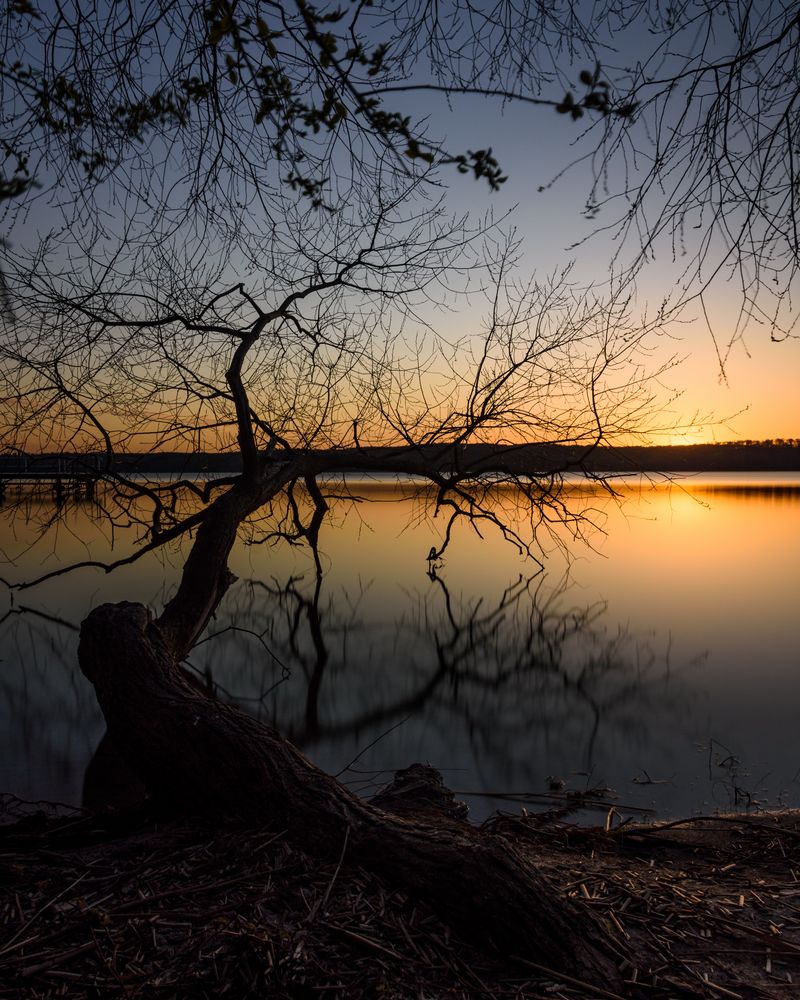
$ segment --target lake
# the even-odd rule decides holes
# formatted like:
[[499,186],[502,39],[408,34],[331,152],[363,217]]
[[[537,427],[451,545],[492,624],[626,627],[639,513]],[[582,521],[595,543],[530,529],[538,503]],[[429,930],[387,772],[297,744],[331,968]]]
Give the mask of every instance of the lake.
[[[464,523],[432,573],[426,557],[444,526],[426,515],[426,494],[407,481],[347,481],[359,501],[336,504],[319,540],[325,574],[317,591],[309,551],[286,545],[240,545],[231,564],[238,578],[211,626],[211,636],[193,651],[189,665],[207,684],[289,735],[318,764],[367,794],[413,760],[433,763],[479,819],[495,809],[548,808],[596,802],[597,810],[580,813],[597,823],[613,802],[621,815],[677,815],[800,803],[800,474],[697,474],[668,484],[618,480],[615,498],[575,480],[568,501],[589,518],[583,541],[558,525],[542,537],[544,571],[487,528],[483,540]],[[160,607],[178,577],[180,552],[151,555],[111,575],[84,569],[15,595],[13,610],[3,586],[0,631],[0,790],[27,799],[80,803],[85,770],[104,731],[102,716],[76,662],[77,625],[94,604],[127,598]],[[27,580],[68,561],[125,556],[133,541],[110,526],[88,500],[69,506],[59,519],[50,500],[30,497],[12,509],[10,495],[0,514],[1,577]],[[508,489],[496,500],[505,518],[525,532],[525,516]]]

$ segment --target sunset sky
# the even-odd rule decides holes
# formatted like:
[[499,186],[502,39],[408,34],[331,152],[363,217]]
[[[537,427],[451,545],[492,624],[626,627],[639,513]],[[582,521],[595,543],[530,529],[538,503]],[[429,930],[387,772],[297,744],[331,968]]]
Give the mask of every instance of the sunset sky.
[[[523,269],[545,274],[574,259],[581,281],[600,286],[607,281],[614,244],[601,233],[581,243],[612,217],[609,211],[590,222],[581,215],[592,178],[585,162],[550,183],[572,161],[590,147],[579,143],[582,125],[543,107],[502,106],[499,102],[463,97],[450,101],[426,94],[426,101],[411,102],[420,115],[429,114],[432,132],[444,133],[452,147],[490,146],[509,177],[499,192],[491,195],[483,184],[454,172],[448,179],[453,206],[475,211],[483,204],[498,216],[506,213],[524,242]],[[741,298],[734,283],[718,279],[706,297],[706,310],[714,332],[713,338],[698,302],[689,304],[653,356],[654,363],[675,356],[685,360],[669,374],[668,386],[681,394],[670,407],[677,425],[698,420],[697,428],[667,436],[661,443],[800,437],[800,336],[772,342],[768,327],[750,322],[732,344]],[[653,308],[674,291],[680,260],[673,264],[669,248],[662,247],[655,262],[648,264],[637,282],[637,305]]]
[[[699,284],[685,273],[695,258],[698,242],[709,230],[705,218],[691,217],[677,235],[669,232],[649,242],[659,217],[662,189],[654,184],[644,199],[646,220],[636,236],[621,243],[613,235],[619,218],[625,218],[629,203],[619,193],[627,186],[630,194],[647,175],[654,147],[647,131],[647,114],[633,117],[631,133],[638,145],[634,159],[614,160],[598,192],[602,204],[590,219],[585,208],[592,185],[592,156],[605,119],[591,111],[578,122],[548,106],[537,106],[482,96],[450,96],[414,90],[398,93],[390,86],[382,108],[409,116],[415,136],[426,128],[434,150],[457,153],[490,147],[508,178],[498,191],[447,164],[434,164],[433,181],[407,211],[422,214],[441,192],[446,210],[455,218],[469,212],[474,222],[491,217],[503,233],[511,233],[521,242],[515,278],[523,286],[533,274],[542,280],[574,264],[569,280],[577,291],[591,288],[603,298],[611,291],[631,297],[630,316],[653,315],[668,301],[671,319],[663,334],[648,342],[647,366],[652,370],[668,369],[658,384],[655,418],[648,425],[658,431],[654,444],[745,439],[800,438],[800,327],[785,295],[781,321],[790,334],[772,338],[769,324],[741,318],[742,294],[729,267],[715,270],[723,248],[711,237],[704,259],[703,280],[715,273],[701,300],[692,296]],[[124,208],[111,188],[97,195],[104,238],[70,253],[71,223],[55,209],[45,182],[38,185],[42,192],[8,237],[8,246],[35,247],[38,237],[54,230],[63,241],[62,260],[69,284],[76,285],[75,273],[91,270],[92,257],[114,259],[112,246],[126,224]],[[637,21],[631,28],[593,41],[606,62],[602,76],[623,87],[628,69],[661,42]],[[277,201],[278,227],[250,210],[256,202],[245,200],[239,222],[224,222],[234,230],[253,224],[259,251],[281,245],[275,234],[282,224],[301,236],[321,259],[325,256],[325,220],[331,218],[320,211],[319,233],[307,234],[284,202]],[[178,284],[183,291],[196,278],[201,289],[206,261],[219,255],[228,271],[222,278],[257,288],[265,259],[228,258],[217,233],[191,244],[197,262],[191,278]],[[481,330],[481,304],[455,299],[453,311],[436,314],[429,322],[445,341],[464,343]],[[539,97],[559,101],[564,93],[557,73],[577,84],[580,70],[594,68],[556,48],[544,53],[554,68]],[[160,148],[158,140],[146,135],[141,144],[153,141],[153,162],[164,156],[164,189],[179,199],[185,196],[178,180],[183,162]],[[367,230],[354,202],[372,198],[372,188],[364,185],[344,196],[342,217],[360,239]],[[275,183],[282,197],[293,198],[277,159],[266,155],[256,185]],[[134,295],[143,294],[136,284],[141,278],[135,255],[124,259],[137,242],[125,235],[120,270]],[[147,179],[134,173],[133,199],[141,198],[139,223],[148,237],[154,209],[148,205]],[[649,245],[648,260],[638,271],[635,282],[620,281],[644,241]],[[115,430],[132,416],[132,404],[125,403],[123,409],[103,416]],[[432,73],[423,60],[410,71],[408,84],[426,84]],[[438,364],[447,390],[438,399],[445,406],[451,370],[444,350]],[[343,180],[343,190],[357,174],[347,153],[334,168],[351,174]],[[300,253],[283,279],[293,288],[305,259]],[[691,161],[665,173],[667,189],[675,176],[692,176]],[[685,108],[667,103],[662,127],[670,134],[674,116]],[[342,330],[362,321],[350,304],[341,321]],[[727,58],[729,40],[715,40],[710,56]],[[416,331],[410,331],[399,321],[411,355],[417,350]],[[767,309],[775,305],[769,275],[762,273]],[[462,381],[469,384],[475,362],[466,351]],[[735,211],[743,212],[742,202],[749,203],[750,193],[743,179]],[[158,273],[160,248],[157,240],[149,251],[154,273]],[[237,159],[227,163],[225,177],[236,187]],[[249,119],[243,134],[250,139],[260,134]],[[340,421],[349,431],[356,409]],[[681,57],[681,36],[669,40]],[[370,349],[380,356],[382,349],[379,335]],[[191,337],[180,343],[181,364]],[[405,164],[402,139],[396,151],[400,162]],[[703,97],[686,107],[703,109]],[[679,312],[674,307],[678,299],[689,299]],[[181,247],[175,259],[186,260],[187,251]],[[306,410],[314,409],[305,386]],[[431,264],[431,274],[450,273]],[[267,281],[265,298],[276,291]],[[428,297],[421,306],[437,309]],[[741,147],[737,153],[753,169]],[[410,359],[411,369],[425,350]],[[109,397],[100,390],[100,402]]]

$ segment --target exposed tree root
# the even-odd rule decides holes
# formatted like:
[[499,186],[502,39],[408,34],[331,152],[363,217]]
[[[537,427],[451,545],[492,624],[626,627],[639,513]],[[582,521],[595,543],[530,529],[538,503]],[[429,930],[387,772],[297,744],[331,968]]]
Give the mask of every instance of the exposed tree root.
[[111,738],[154,795],[186,812],[241,817],[287,833],[293,842],[325,861],[335,860],[344,854],[346,862],[369,868],[389,884],[423,900],[460,933],[580,978],[621,988],[620,957],[606,930],[600,928],[589,907],[568,901],[529,857],[521,855],[503,834],[473,828],[430,797],[423,811],[408,809],[396,789],[382,799],[383,808],[360,799],[316,767],[275,731],[231,706],[215,701],[187,682],[159,628],[142,605],[124,604],[97,607],[83,624],[79,652],[81,668],[95,686]]

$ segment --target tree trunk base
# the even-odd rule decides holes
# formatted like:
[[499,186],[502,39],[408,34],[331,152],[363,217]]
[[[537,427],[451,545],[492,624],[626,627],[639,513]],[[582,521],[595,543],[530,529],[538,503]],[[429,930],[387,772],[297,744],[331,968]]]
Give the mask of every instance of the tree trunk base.
[[275,730],[212,698],[186,680],[157,624],[141,604],[99,606],[82,625],[79,652],[82,671],[94,684],[113,744],[153,794],[190,814],[236,815],[286,832],[300,847],[325,859],[366,867],[394,886],[427,902],[444,920],[475,940],[582,979],[621,989],[620,952],[586,906],[565,897],[529,859],[520,855],[506,838],[464,823],[464,812],[433,769],[417,765],[398,773],[394,783],[368,804],[312,764]]

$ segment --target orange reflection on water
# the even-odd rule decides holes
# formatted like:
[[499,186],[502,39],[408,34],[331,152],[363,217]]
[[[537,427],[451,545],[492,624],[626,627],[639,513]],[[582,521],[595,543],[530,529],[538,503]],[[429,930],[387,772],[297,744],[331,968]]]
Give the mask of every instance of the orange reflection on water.
[[[753,762],[767,761],[776,774],[772,795],[791,784],[800,759],[797,743],[800,564],[800,477],[770,481],[752,477],[710,477],[663,485],[616,483],[617,499],[596,487],[571,488],[564,499],[596,524],[586,544],[574,542],[569,527],[540,535],[547,575],[532,604],[502,605],[509,584],[538,570],[489,526],[481,540],[466,521],[457,527],[438,570],[452,601],[445,607],[442,586],[427,576],[429,549],[441,545],[446,511],[433,518],[432,493],[407,483],[350,482],[348,498],[334,504],[320,537],[325,580],[318,614],[329,644],[317,715],[309,724],[304,677],[313,675],[315,647],[305,633],[298,634],[299,659],[282,681],[281,663],[290,663],[283,612],[294,607],[270,602],[265,588],[247,588],[246,577],[282,585],[302,574],[305,595],[313,592],[313,561],[305,547],[238,544],[230,562],[241,582],[231,590],[211,630],[231,622],[251,626],[237,647],[206,644],[191,654],[226,687],[293,732],[324,733],[311,739],[315,761],[335,772],[374,741],[374,767],[403,766],[415,759],[430,759],[468,786],[544,789],[546,774],[585,775],[631,794],[646,794],[631,783],[639,768],[671,782],[659,788],[678,813],[704,806],[707,790],[693,791],[699,773],[708,773],[707,751],[698,764],[698,747],[715,738]],[[0,637],[6,686],[0,693],[0,784],[29,796],[78,800],[83,769],[103,729],[92,691],[76,670],[75,633],[36,619],[9,618]],[[25,580],[74,558],[117,558],[131,553],[131,535],[115,535],[91,503],[70,508],[32,548],[39,525],[54,516],[53,504],[42,503],[12,527],[8,508],[0,516],[0,545],[13,562],[0,575]],[[25,593],[24,604],[79,623],[92,605],[109,600],[141,600],[159,609],[178,576],[182,553],[173,550],[169,558],[153,555],[108,577],[98,569],[81,571]],[[442,678],[439,657],[460,622],[460,642],[481,615],[489,615],[488,640],[474,650],[459,647],[467,665]],[[491,508],[525,538],[531,527],[519,494],[506,489],[486,498]],[[572,632],[569,625],[602,600],[608,611],[588,617],[589,626]],[[557,586],[566,570],[573,584],[565,593]],[[618,635],[628,629],[632,640],[620,649]],[[430,689],[434,697],[423,705],[416,693]],[[342,484],[328,483],[329,494],[345,494]],[[262,632],[274,658],[252,636]],[[362,719],[351,732],[341,720]]]
[[754,665],[760,661],[766,639],[784,644],[798,640],[800,588],[800,475],[775,477],[709,477],[652,489],[624,490],[620,508],[607,507],[607,534],[601,548],[603,559],[582,561],[580,576],[586,587],[596,587],[636,627],[651,628],[657,622],[679,630],[682,641],[703,644],[711,634],[722,637],[724,648],[737,650],[730,662],[742,663],[742,650],[749,647]]

